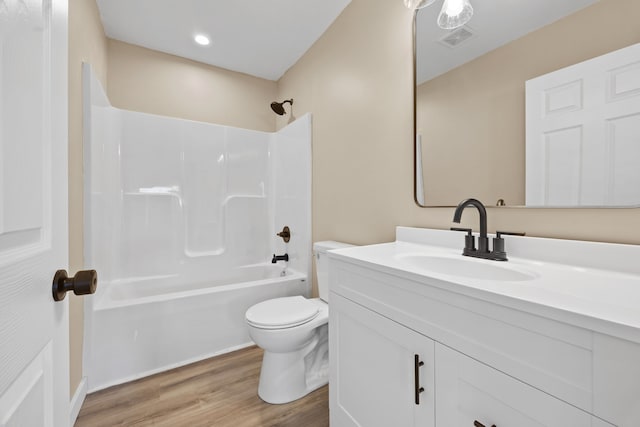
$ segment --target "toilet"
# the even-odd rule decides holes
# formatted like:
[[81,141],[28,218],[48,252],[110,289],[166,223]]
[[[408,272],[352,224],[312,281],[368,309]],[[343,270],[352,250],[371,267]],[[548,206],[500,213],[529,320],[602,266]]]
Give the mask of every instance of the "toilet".
[[328,299],[329,295],[328,278],[327,251],[353,246],[348,244],[333,241],[315,242],[313,248],[317,271],[319,298],[308,299],[301,296],[277,298],[258,303],[248,309],[245,316],[251,338],[264,352],[259,382],[258,395],[265,402],[275,404],[287,403],[298,399],[328,383],[329,373],[328,350]]

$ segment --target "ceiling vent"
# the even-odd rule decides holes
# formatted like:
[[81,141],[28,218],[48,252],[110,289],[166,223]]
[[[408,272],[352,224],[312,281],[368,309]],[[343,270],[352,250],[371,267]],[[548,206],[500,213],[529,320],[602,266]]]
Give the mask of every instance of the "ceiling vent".
[[466,26],[461,27],[448,33],[439,39],[438,42],[443,45],[452,49],[458,47],[468,40],[474,36],[474,34],[470,28]]

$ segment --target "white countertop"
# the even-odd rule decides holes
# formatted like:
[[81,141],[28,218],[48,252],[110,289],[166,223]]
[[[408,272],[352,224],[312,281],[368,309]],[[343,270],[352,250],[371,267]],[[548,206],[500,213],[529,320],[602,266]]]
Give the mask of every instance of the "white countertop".
[[[329,257],[357,264],[433,286],[588,329],[640,343],[640,246],[563,240],[505,236],[506,251],[509,257],[507,262],[493,261],[461,256],[465,235],[451,231],[398,227],[396,242],[356,247],[332,251]],[[523,281],[487,280],[434,271],[406,262],[403,256],[421,254],[442,257],[458,257],[470,263],[490,264],[532,274],[532,279]]]

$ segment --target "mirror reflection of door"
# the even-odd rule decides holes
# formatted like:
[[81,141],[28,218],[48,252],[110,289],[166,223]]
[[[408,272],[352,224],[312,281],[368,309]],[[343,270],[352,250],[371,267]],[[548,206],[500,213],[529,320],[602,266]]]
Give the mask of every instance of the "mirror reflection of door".
[[67,170],[67,0],[0,0],[0,295],[0,426],[65,426],[69,424],[69,385],[68,298],[60,302],[53,302],[52,281],[56,270],[68,268]]
[[526,89],[526,206],[640,206],[640,169],[638,165],[640,158],[640,43],[527,81]]

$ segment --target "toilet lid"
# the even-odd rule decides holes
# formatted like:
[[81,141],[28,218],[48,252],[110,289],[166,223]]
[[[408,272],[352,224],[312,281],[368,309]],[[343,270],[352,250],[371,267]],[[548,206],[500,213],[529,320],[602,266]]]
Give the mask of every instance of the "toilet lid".
[[317,306],[302,296],[294,296],[272,299],[256,304],[248,309],[246,313],[246,320],[251,324],[259,328],[272,329],[297,326],[305,323],[313,319],[318,315],[319,309]]

